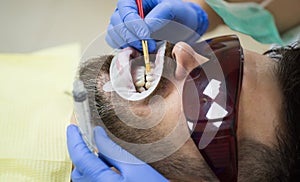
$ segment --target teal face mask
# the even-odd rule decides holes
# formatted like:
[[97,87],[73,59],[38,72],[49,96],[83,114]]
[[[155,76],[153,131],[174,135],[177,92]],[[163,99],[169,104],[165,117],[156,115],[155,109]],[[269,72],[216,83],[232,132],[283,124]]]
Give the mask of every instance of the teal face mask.
[[246,34],[250,36],[256,40],[262,43],[274,43],[282,45],[283,43],[281,38],[276,27],[275,22],[271,13],[263,8],[272,0],[264,0],[261,4],[253,3],[229,3],[222,0],[205,0],[216,12],[224,21],[230,28],[239,32]]

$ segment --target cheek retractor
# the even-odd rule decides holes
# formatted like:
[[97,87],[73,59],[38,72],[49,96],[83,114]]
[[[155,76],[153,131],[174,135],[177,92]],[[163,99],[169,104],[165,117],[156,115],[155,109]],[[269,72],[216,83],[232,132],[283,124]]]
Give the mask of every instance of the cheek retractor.
[[143,56],[139,52],[132,48],[126,48],[121,50],[113,59],[110,66],[110,81],[103,86],[103,90],[107,92],[114,91],[123,98],[127,100],[134,101],[138,101],[144,99],[148,96],[154,91],[158,84],[162,75],[166,45],[166,41],[160,43],[157,50],[156,54],[151,54],[149,55],[151,63],[151,72],[146,74],[146,70]]

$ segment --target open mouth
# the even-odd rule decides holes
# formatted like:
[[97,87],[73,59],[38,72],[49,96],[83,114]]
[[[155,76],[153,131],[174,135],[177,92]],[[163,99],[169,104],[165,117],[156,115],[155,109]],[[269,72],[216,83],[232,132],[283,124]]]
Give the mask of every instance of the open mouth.
[[149,96],[155,89],[160,81],[163,72],[165,52],[166,52],[166,41],[159,42],[157,51],[153,54],[149,55],[151,66],[151,72],[147,75],[145,69],[144,56],[142,55],[136,50],[132,48],[126,48],[120,51],[113,59],[110,68],[110,83],[113,91],[115,91],[118,95],[127,100],[133,101],[137,101],[142,100]]
[[144,57],[143,56],[136,58],[133,62],[132,60],[131,69],[132,80],[136,89],[137,92],[141,93],[149,89],[150,89],[151,86],[153,86],[153,82],[158,79],[159,73],[157,73],[157,66],[161,66],[157,64],[159,64],[160,60],[155,61],[157,60],[155,59],[159,59],[159,56],[155,56],[156,55],[152,54],[149,55],[150,59],[150,63],[151,71],[148,73],[146,73],[145,63],[143,61]]

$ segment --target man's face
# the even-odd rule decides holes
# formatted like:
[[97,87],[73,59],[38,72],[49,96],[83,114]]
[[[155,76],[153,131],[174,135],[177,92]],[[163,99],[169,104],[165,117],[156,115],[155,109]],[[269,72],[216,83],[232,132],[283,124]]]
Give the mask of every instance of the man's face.
[[[103,71],[98,78],[98,91],[103,94],[108,101],[114,108],[114,114],[128,126],[120,124],[113,126],[119,131],[128,134],[120,134],[122,140],[143,144],[154,143],[166,139],[165,143],[167,147],[175,146],[172,152],[166,151],[166,156],[157,162],[151,161],[153,166],[167,177],[175,179],[190,181],[199,181],[200,178],[209,180],[214,178],[212,173],[197,149],[191,138],[183,111],[182,104],[182,92],[185,79],[189,72],[200,64],[204,63],[209,60],[198,54],[186,43],[180,42],[173,47],[172,54],[173,62],[168,63],[167,78],[162,80],[155,94],[142,101],[134,102],[125,101],[112,92],[112,93],[103,92],[103,84],[109,80],[109,75]],[[281,94],[273,72],[276,63],[269,58],[244,49],[244,69],[242,86],[239,104],[237,137],[238,141],[239,163],[239,180],[245,179],[248,175],[243,173],[251,168],[249,160],[255,160],[255,155],[259,150],[255,151],[256,144],[263,148],[266,147],[274,148],[277,143],[275,129],[279,123],[279,114],[281,110]],[[128,150],[143,159],[148,155],[156,155],[155,151],[143,155],[136,150]],[[129,129],[128,124],[131,126],[148,126],[150,127]],[[165,148],[163,147],[158,152],[164,153]],[[110,121],[104,121],[108,126]],[[176,170],[176,174],[171,172]]]

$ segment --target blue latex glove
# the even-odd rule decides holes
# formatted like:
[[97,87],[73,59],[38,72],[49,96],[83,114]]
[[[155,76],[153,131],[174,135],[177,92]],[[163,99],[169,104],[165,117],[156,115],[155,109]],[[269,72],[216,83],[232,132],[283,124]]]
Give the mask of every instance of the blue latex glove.
[[[208,19],[206,14],[199,5],[191,2],[184,2],[181,0],[143,0],[143,9],[145,17],[144,21],[140,18],[135,0],[118,0],[117,8],[111,17],[109,26],[108,26],[106,38],[107,43],[114,48],[123,48],[129,46],[142,50],[141,40],[148,40],[149,51],[153,52],[156,47],[155,41],[150,38],[150,35],[160,30],[167,25],[170,20],[181,24],[191,29],[194,35],[189,34],[184,36],[182,32],[177,34],[173,34],[174,30],[179,32],[178,28],[171,27],[164,32],[163,35],[168,35],[172,31],[172,37],[182,38],[181,41],[192,42],[198,40],[203,33],[208,29]],[[161,34],[159,38],[163,38]],[[165,39],[159,39],[164,41]]]
[[[75,168],[72,173],[72,180],[75,182],[138,182],[142,181],[157,182],[162,182],[169,181],[147,164],[141,161],[126,151],[109,139],[105,132],[103,128],[97,126],[94,130],[95,142],[99,151],[99,155],[102,159],[99,158],[92,153],[88,148],[80,135],[78,127],[74,125],[70,125],[67,129],[67,140],[68,150],[71,158],[75,166]],[[119,174],[113,171],[107,164],[108,163],[113,166],[121,172]]]

